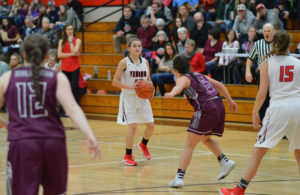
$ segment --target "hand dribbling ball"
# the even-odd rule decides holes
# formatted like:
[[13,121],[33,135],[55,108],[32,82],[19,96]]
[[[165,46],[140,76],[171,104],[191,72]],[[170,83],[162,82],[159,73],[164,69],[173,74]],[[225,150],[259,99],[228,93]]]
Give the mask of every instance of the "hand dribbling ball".
[[143,99],[149,99],[153,97],[155,90],[154,86],[153,85],[150,81],[142,80],[138,81],[138,82],[136,90],[135,88],[137,96]]

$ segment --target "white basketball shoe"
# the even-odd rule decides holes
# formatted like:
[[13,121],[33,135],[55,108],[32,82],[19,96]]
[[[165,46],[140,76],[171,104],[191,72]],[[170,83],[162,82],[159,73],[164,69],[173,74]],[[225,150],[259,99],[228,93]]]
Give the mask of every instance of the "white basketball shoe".
[[218,176],[217,175],[217,180],[221,180],[225,178],[233,169],[235,166],[235,162],[226,158],[223,158],[220,162],[220,172]]

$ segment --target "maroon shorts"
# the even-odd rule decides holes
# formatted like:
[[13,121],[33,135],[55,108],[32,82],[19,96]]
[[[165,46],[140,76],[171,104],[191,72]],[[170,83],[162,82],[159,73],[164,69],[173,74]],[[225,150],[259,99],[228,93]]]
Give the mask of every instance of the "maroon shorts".
[[221,98],[216,98],[218,99],[209,100],[201,107],[201,111],[196,111],[193,116],[187,131],[197,134],[202,135],[213,135],[222,136],[222,135],[224,131],[225,113],[225,109]]
[[10,142],[9,146],[7,168],[7,194],[20,195],[37,195],[39,190],[39,185],[43,186],[44,195],[54,195],[63,194],[66,192],[67,182],[68,163],[67,161],[66,144],[64,139],[24,139],[21,140]]

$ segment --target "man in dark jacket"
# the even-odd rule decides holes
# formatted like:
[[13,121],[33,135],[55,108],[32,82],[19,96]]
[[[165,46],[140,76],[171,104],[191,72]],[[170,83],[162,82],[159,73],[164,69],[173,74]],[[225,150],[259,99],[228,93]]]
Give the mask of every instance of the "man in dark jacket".
[[77,0],[67,0],[67,4],[68,6],[73,8],[73,9],[76,13],[82,24],[83,24],[84,21],[83,8],[82,4]]
[[205,21],[204,17],[201,12],[196,12],[193,17],[194,19],[195,24],[196,24],[190,33],[190,38],[194,40],[196,42],[196,46],[199,48],[204,48],[206,42],[208,38],[208,30],[212,28],[210,24],[209,24]]
[[139,22],[135,15],[132,12],[131,8],[127,6],[124,7],[123,15],[120,19],[116,26],[116,28],[112,31],[114,32],[118,33],[117,34],[113,36],[114,46],[116,52],[121,53],[121,43],[125,43],[130,39],[136,37],[136,33],[139,26]]

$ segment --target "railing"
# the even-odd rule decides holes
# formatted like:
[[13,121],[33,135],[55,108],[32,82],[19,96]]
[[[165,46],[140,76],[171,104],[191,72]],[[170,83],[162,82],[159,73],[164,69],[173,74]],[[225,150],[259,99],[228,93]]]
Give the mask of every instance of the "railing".
[[[114,11],[104,16],[97,19],[92,22],[88,23],[89,24],[84,25],[83,20],[82,23],[83,23],[82,26],[82,53],[85,53],[85,49],[84,42],[85,44],[84,37],[84,32],[86,27],[90,26],[95,23],[100,21],[114,14],[120,12],[118,11],[122,11],[122,15],[123,14],[124,4],[125,6],[124,0],[122,0],[122,6],[121,8]],[[117,0],[111,0],[107,2],[88,11],[84,13],[83,12],[83,16],[85,16],[90,13],[96,11],[94,10],[98,10],[98,9],[107,5]],[[126,0],[128,1],[127,4],[131,3],[130,2],[130,0]]]

